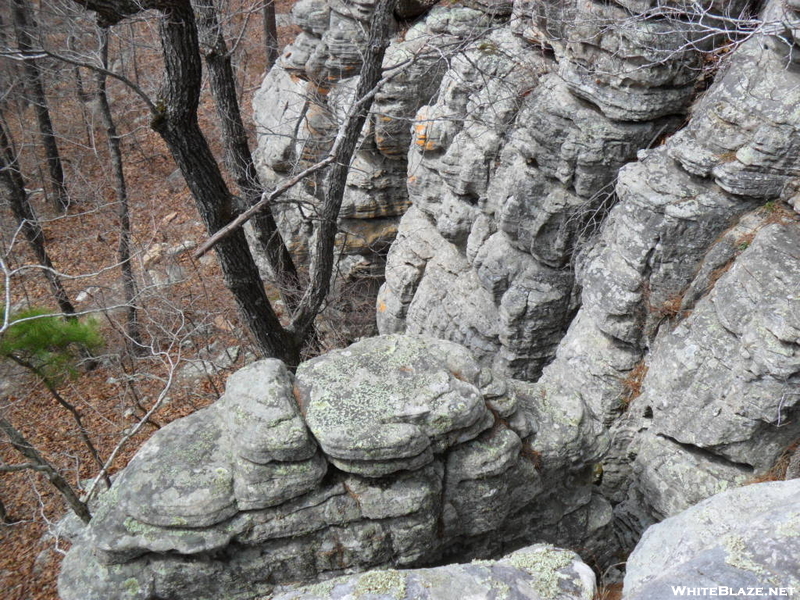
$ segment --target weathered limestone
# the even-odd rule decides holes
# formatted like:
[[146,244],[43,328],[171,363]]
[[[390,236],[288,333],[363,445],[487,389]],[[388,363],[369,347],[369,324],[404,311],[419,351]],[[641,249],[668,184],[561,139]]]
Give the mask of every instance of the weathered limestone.
[[[432,461],[434,453],[442,453],[454,444],[467,442],[493,426],[494,420],[477,385],[480,372],[468,352],[454,344],[435,343],[436,352],[444,352],[447,370],[438,368],[443,359],[431,353],[420,354],[418,347],[405,345],[399,337],[380,337],[364,341],[359,347],[360,357],[353,371],[341,369],[341,362],[354,352],[349,349],[334,351],[303,364],[297,375],[298,400],[304,410],[306,421],[328,457],[341,470],[369,476],[384,476],[397,471],[419,467]],[[384,424],[378,431],[376,423]]]
[[[645,526],[766,470],[799,434],[794,425],[786,426],[798,398],[786,391],[797,385],[797,324],[787,311],[796,311],[798,297],[793,282],[798,268],[794,249],[799,226],[777,202],[800,159],[794,138],[771,134],[779,129],[797,131],[800,80],[763,35],[748,40],[730,59],[729,67],[698,104],[687,127],[671,138],[664,147],[641,153],[638,162],[622,168],[616,187],[619,203],[611,212],[601,234],[583,260],[580,276],[582,306],[537,386],[556,401],[582,402],[590,415],[609,426],[609,447],[586,435],[584,453],[593,456],[604,452],[602,493],[615,503],[620,538],[632,543]],[[740,163],[738,184],[719,176],[731,161]],[[742,161],[720,151],[721,145],[741,154]],[[756,202],[770,199],[768,206],[754,210]],[[628,414],[619,416],[630,400]]]
[[565,432],[551,422],[569,423],[571,416],[540,404],[524,383],[507,380],[478,365],[467,350],[452,343],[431,338],[397,335],[373,338],[303,363],[294,378],[278,360],[258,361],[231,376],[224,397],[210,407],[162,428],[148,441],[103,497],[92,521],[64,562],[60,591],[64,600],[185,598],[199,600],[227,597],[253,598],[270,591],[274,585],[330,577],[351,570],[431,563],[457,551],[460,557],[482,557],[538,539],[573,541],[595,539],[611,518],[610,506],[603,512],[583,466],[570,464],[559,452]]
[[800,426],[794,417],[800,396],[796,391],[800,377],[800,354],[796,348],[800,333],[796,282],[800,272],[800,261],[795,257],[800,235],[797,223],[789,221],[764,226],[696,309],[657,345],[652,355],[643,394],[635,400],[635,411],[648,414],[648,433],[635,442],[634,485],[638,503],[644,504],[658,519],[673,515],[715,492],[740,483],[769,469],[785,448],[800,437]]
[[674,587],[701,588],[731,588],[736,591],[725,595],[747,595],[747,588],[763,588],[762,595],[767,595],[769,588],[784,589],[772,595],[792,596],[800,586],[796,559],[800,551],[800,480],[751,485],[719,494],[648,529],[628,560],[623,596],[624,600],[667,600],[675,597]]

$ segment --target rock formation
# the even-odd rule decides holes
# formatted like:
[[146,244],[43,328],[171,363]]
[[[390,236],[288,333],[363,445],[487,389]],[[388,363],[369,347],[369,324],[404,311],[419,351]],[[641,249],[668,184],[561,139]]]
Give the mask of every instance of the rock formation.
[[[464,344],[494,368],[515,377],[534,380],[551,359],[574,313],[576,251],[615,199],[614,186],[619,168],[678,128],[694,94],[702,60],[702,47],[687,41],[699,35],[690,24],[676,19],[642,19],[650,4],[573,2],[515,2],[513,18],[502,35],[479,40],[452,61],[435,102],[417,113],[409,159],[409,194],[413,207],[404,218],[391,252],[378,306],[379,331],[428,333]],[[521,77],[503,77],[504,71]]]
[[[615,504],[620,536],[629,547],[649,523],[675,513],[712,494],[769,469],[787,445],[800,436],[796,418],[798,367],[798,293],[795,281],[799,265],[795,247],[800,233],[796,215],[779,201],[794,194],[789,181],[797,177],[800,160],[798,149],[800,75],[788,60],[793,54],[792,38],[757,35],[742,44],[730,58],[726,69],[694,108],[689,124],[659,148],[639,153],[639,160],[621,169],[615,189],[619,199],[585,258],[579,274],[582,286],[581,307],[558,348],[555,359],[536,384],[556,402],[582,402],[588,415],[609,427],[608,446],[599,450],[597,438],[582,435],[588,455],[603,454],[603,495]],[[788,16],[776,3],[768,8],[764,21],[775,24]]]
[[[764,25],[726,56],[718,78],[684,116],[707,77],[703,66],[720,58],[716,45],[731,47],[724,20],[673,17],[692,6],[681,2],[654,19],[650,2],[574,2],[514,1],[508,23],[471,42],[452,58],[432,102],[420,108],[414,119],[407,164],[409,208],[401,221],[377,304],[380,331],[424,333],[464,344],[482,364],[502,374],[538,381],[534,389],[539,401],[572,412],[578,428],[563,438],[560,453],[577,465],[597,465],[603,496],[615,505],[619,542],[630,548],[647,525],[767,469],[799,434],[796,422],[798,355],[796,220],[781,201],[798,206],[800,76],[797,71],[797,3],[769,2],[761,16]],[[737,16],[744,4],[717,3],[710,11]],[[499,10],[495,20],[502,23],[509,11]]]
[[[592,495],[590,471],[575,469],[559,454],[560,436],[572,415],[537,403],[523,382],[508,381],[479,366],[465,349],[447,341],[411,336],[375,337],[303,363],[293,377],[278,360],[261,360],[230,377],[225,394],[216,404],[156,431],[103,497],[90,526],[65,559],[59,587],[63,600],[250,597],[269,592],[275,585],[328,577],[354,570],[429,564],[455,554],[460,558],[493,556],[537,538],[575,543],[595,537],[610,521],[611,507]],[[598,518],[599,506],[605,506],[605,519]]]

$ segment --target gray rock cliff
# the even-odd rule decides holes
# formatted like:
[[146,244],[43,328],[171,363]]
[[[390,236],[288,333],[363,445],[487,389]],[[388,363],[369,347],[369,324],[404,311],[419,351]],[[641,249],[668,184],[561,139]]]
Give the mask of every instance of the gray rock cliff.
[[[574,270],[577,251],[622,190],[613,188],[621,167],[637,158],[638,150],[651,146],[680,127],[701,73],[702,48],[688,41],[698,34],[683,21],[638,18],[651,7],[577,1],[567,2],[517,2],[504,34],[476,41],[452,61],[433,104],[421,108],[416,117],[409,159],[409,197],[413,207],[404,217],[389,256],[385,282],[378,299],[378,324],[381,332],[428,333],[466,345],[486,364],[511,376],[535,380],[552,357],[574,314],[577,288]],[[650,162],[658,169],[668,168],[658,159]],[[669,179],[667,170],[658,176]]]

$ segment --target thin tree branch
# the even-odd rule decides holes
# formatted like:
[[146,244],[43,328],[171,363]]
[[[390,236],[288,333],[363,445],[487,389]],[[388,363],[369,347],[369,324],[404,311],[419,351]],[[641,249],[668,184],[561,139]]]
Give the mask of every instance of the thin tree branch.
[[23,51],[16,49],[9,49],[7,48],[0,51],[0,56],[22,62],[47,58],[52,58],[74,66],[83,67],[115,79],[119,81],[128,87],[135,93],[140,96],[152,113],[156,113],[157,109],[156,105],[144,91],[136,84],[125,76],[119,74],[90,62],[74,59],[61,54],[46,50],[39,50]]
[[86,504],[80,500],[74,490],[64,478],[27,440],[20,431],[15,428],[4,417],[0,416],[0,431],[4,432],[16,450],[26,458],[39,466],[41,471],[45,473],[49,480],[61,493],[67,501],[70,507],[83,522],[89,523],[91,519],[91,514]]
[[98,474],[93,480],[91,485],[85,496],[86,502],[90,502],[97,493],[99,489],[97,484],[101,479],[105,480],[108,476],[108,472],[114,461],[122,449],[129,440],[139,433],[144,426],[149,422],[151,418],[162,406],[172,385],[175,371],[175,366],[168,353],[162,353],[166,357],[170,365],[167,380],[156,401],[153,405],[136,425],[128,431],[115,447]]
[[31,470],[43,472],[47,471],[46,467],[42,465],[34,463],[20,463],[22,464],[4,465],[0,465],[0,472],[18,472],[22,471]]

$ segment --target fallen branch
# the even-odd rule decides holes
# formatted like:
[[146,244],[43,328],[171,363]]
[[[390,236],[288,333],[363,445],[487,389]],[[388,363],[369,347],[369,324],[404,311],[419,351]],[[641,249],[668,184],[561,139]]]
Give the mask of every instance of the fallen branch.
[[47,467],[33,463],[20,463],[22,464],[4,465],[0,465],[0,472],[16,472],[30,470],[45,472]]

